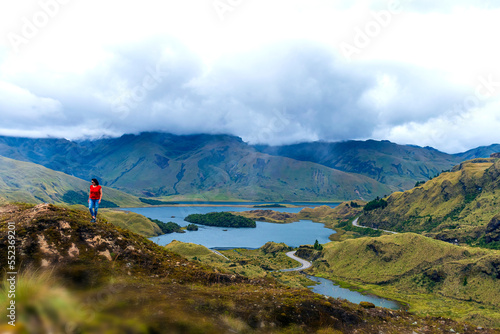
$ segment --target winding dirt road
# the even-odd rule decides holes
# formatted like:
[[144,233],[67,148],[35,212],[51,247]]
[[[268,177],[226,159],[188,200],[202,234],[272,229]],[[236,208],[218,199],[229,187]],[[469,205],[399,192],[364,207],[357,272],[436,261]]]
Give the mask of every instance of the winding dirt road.
[[[312,263],[296,256],[295,255],[296,251],[291,251],[286,253],[286,255],[295,260],[301,263],[300,267],[293,268],[283,269],[279,270],[285,272],[292,271],[299,271],[307,269],[311,267]],[[379,230],[379,229],[365,226],[362,226],[358,224],[358,218],[357,218],[352,222],[353,226],[364,228],[370,228],[375,230]],[[391,231],[385,230],[380,229],[382,231],[390,233],[397,234],[398,232]]]
[[[379,229],[370,227],[366,226],[362,226],[358,224],[358,218],[357,218],[352,222],[353,226],[357,227],[366,228],[370,228],[375,230],[379,230]],[[398,234],[398,232],[391,231],[387,230],[380,229],[380,230],[386,232],[396,234]]]
[[287,252],[286,255],[295,260],[301,263],[301,266],[299,267],[294,268],[282,269],[279,271],[285,271],[283,272],[292,271],[299,271],[307,269],[311,267],[312,265],[312,263],[296,256],[295,255],[296,251],[289,251],[291,252]]

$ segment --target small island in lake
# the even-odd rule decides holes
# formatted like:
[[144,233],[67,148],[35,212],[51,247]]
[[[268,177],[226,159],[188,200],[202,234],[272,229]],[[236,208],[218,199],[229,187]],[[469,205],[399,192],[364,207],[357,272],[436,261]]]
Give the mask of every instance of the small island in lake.
[[176,233],[184,233],[186,232],[182,230],[181,226],[176,223],[172,222],[169,222],[165,223],[157,219],[147,218],[151,221],[157,225],[161,230],[163,234]]
[[284,208],[287,206],[285,205],[280,204],[274,203],[276,204],[265,204],[255,205],[252,207],[257,208]]
[[256,223],[254,220],[237,215],[227,212],[212,212],[205,214],[191,214],[187,216],[184,220],[191,223],[210,226],[223,227],[249,227],[256,228]]
[[198,231],[198,226],[195,224],[190,224],[186,226],[186,230],[191,231]]

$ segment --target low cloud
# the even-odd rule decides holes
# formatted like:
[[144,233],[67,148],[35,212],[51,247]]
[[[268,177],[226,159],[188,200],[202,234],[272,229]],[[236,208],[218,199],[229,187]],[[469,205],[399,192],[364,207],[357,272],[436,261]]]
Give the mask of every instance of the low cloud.
[[[400,143],[415,144],[423,146],[430,146],[449,153],[459,153],[478,146],[485,146],[500,142],[498,136],[498,130],[500,127],[500,116],[498,112],[500,105],[499,101],[492,101],[481,108],[474,108],[459,114],[449,115],[439,115],[423,122],[409,122],[381,131],[379,135],[386,139]],[[496,139],[496,142],[492,142],[492,138]]]
[[[208,66],[193,52],[177,40],[165,38],[153,38],[139,43],[107,47],[107,58],[92,70],[79,74],[57,74],[43,73],[50,85],[43,85],[43,80],[31,81],[29,76],[11,77],[11,82],[0,81],[0,109],[3,118],[0,132],[7,135],[58,136],[73,139],[89,137],[111,136],[146,131],[163,131],[178,134],[201,133],[226,133],[236,135],[251,143],[280,144],[317,140],[333,141],[371,138],[392,140],[397,142],[431,146],[445,150],[461,150],[476,145],[490,144],[498,136],[491,124],[499,125],[494,113],[497,100],[495,96],[470,108],[453,108],[466,99],[469,90],[454,83],[445,74],[411,66],[379,62],[346,64],[328,49],[310,42],[292,41],[266,46],[254,51],[222,57]],[[476,134],[481,126],[489,130]],[[461,134],[452,140],[454,132]]]

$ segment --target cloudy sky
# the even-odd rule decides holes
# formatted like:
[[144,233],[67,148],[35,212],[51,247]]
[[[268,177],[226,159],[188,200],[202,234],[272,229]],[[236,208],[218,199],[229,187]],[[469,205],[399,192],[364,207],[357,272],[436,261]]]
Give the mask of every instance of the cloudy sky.
[[204,133],[226,133],[236,135],[250,143],[285,144],[306,141],[337,141],[353,139],[384,139],[398,143],[432,147],[451,153],[500,142],[500,51],[497,34],[500,29],[500,6],[497,1],[427,0],[352,1],[338,0],[143,0],[139,1],[51,0],[2,1],[0,5],[0,135],[38,137],[95,138],[147,131],[163,131],[179,134]]

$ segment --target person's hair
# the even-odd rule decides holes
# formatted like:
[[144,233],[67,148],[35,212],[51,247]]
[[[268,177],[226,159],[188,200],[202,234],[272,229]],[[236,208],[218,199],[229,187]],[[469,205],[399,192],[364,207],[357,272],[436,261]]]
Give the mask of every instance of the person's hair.
[[94,185],[99,185],[99,183],[97,179],[93,178],[92,181],[96,184]]

